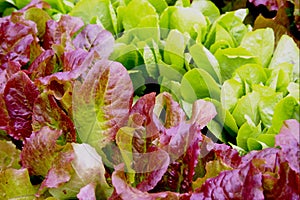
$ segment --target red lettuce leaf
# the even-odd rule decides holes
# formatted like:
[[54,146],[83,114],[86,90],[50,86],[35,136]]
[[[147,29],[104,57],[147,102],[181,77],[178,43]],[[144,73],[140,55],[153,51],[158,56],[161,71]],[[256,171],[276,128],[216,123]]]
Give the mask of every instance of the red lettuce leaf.
[[64,72],[69,71],[71,71],[77,68],[84,62],[88,55],[88,54],[89,53],[82,49],[75,49],[77,50],[66,52],[64,53],[63,58],[63,70]]
[[112,35],[109,31],[105,30],[100,26],[95,24],[89,24],[79,33],[73,41],[75,48],[80,49],[78,48],[83,49],[89,52],[93,51],[97,52],[99,56],[103,59],[104,58],[108,58],[112,52],[113,51],[114,39]]
[[269,10],[278,10],[278,7],[282,5],[278,5],[278,3],[281,1],[275,0],[249,0],[250,3],[252,3],[256,6],[262,5],[266,6]]
[[131,80],[125,68],[119,63],[105,60],[97,61],[88,72],[86,76],[82,76],[83,80],[78,79],[74,87],[73,94],[73,115],[78,134],[82,142],[87,143],[96,148],[98,152],[110,142],[115,140],[115,137],[118,130],[127,123],[132,102],[133,89]]
[[44,49],[51,49],[54,44],[58,45],[62,45],[65,49],[69,51],[74,49],[72,41],[72,37],[74,36],[76,32],[80,30],[84,25],[83,21],[79,18],[75,17],[72,17],[68,15],[62,15],[59,21],[57,22],[53,20],[51,20],[47,21],[43,44]]
[[182,122],[186,121],[186,117],[184,112],[181,108],[178,102],[174,101],[171,94],[165,92],[160,94],[157,97],[155,114],[159,117],[159,116],[164,115],[164,119],[162,119],[164,123],[165,128],[169,128],[177,126]]
[[8,113],[4,99],[3,94],[0,93],[0,130],[3,130],[8,131],[9,127],[9,117]]
[[0,21],[0,36],[1,40],[0,51],[0,65],[2,69],[8,68],[8,63],[9,61],[20,67],[26,64],[30,59],[30,44],[34,41],[34,37],[35,33],[33,32],[32,28],[19,23],[14,23],[7,19]]
[[96,184],[92,183],[89,184],[80,189],[80,192],[77,194],[77,198],[80,200],[96,200],[95,189],[96,191]]
[[[276,137],[276,145],[282,149],[274,148],[269,148],[258,151],[252,151],[242,157],[238,156],[236,151],[226,147],[224,144],[220,145],[216,144],[212,146],[208,143],[206,149],[211,149],[209,153],[203,158],[204,162],[211,160],[218,160],[234,169],[221,172],[218,176],[207,179],[205,183],[200,187],[196,189],[191,199],[217,198],[242,199],[247,196],[247,198],[252,199],[298,199],[300,191],[299,158],[299,128],[299,123],[295,120],[287,120],[281,131]],[[209,168],[206,170],[215,170]]]
[[[245,199],[246,196],[248,200],[249,199],[264,199],[263,189],[262,184],[262,175],[259,170],[255,167],[256,161],[253,163],[251,162],[250,164],[240,169],[237,169],[226,171],[221,172],[220,175],[215,178],[210,179],[203,184],[200,190],[201,192],[197,191],[191,195],[191,200],[202,199]],[[257,162],[259,163],[259,159]]]
[[47,175],[41,186],[40,190],[40,194],[47,189],[49,189],[49,193],[56,199],[72,199],[76,197],[82,188],[85,190],[87,185],[91,184],[95,184],[97,189],[96,194],[97,199],[105,199],[111,195],[111,190],[107,184],[104,176],[105,170],[101,157],[97,153],[94,148],[86,144],[68,143],[55,159],[52,166]]
[[[134,140],[135,139],[137,143],[133,142],[135,143],[133,144],[137,144],[142,141],[143,145],[139,147],[137,146],[139,145],[134,145],[134,147],[137,151],[141,153],[142,151],[143,150],[139,151],[138,149],[148,149],[149,145],[154,140],[159,137],[159,134],[165,131],[163,126],[156,115],[155,116],[154,109],[156,100],[155,93],[151,93],[145,95],[140,98],[139,99],[130,110],[130,118],[128,124],[129,127],[138,128],[146,127],[145,128],[143,135],[135,134]],[[146,140],[143,143],[142,140]]]
[[47,50],[43,52],[31,63],[31,64],[28,70],[28,74],[29,73],[32,80],[52,74],[53,71],[56,63],[55,54],[53,50]]
[[74,150],[70,144],[67,144],[64,148],[53,160],[53,164],[47,173],[46,177],[42,183],[38,193],[38,195],[42,193],[45,189],[50,188],[57,188],[67,182],[70,181],[71,177],[74,172],[74,170],[72,167],[72,162],[75,158],[74,154]]
[[292,120],[286,120],[279,134],[277,135],[275,141],[276,139],[275,145],[281,147],[282,157],[284,159],[288,162],[290,166],[295,172],[299,174],[300,172],[300,165],[299,167],[300,159],[300,155],[299,157],[300,149],[300,144],[299,140],[300,136],[300,126],[298,121],[296,120],[290,119]]
[[32,119],[32,126],[34,131],[39,131],[42,127],[47,126],[57,130],[62,130],[63,134],[61,143],[70,142],[76,142],[76,134],[75,127],[72,121],[68,115],[59,107],[54,97],[51,95],[47,93],[42,93],[35,101],[34,103]]
[[21,70],[20,66],[16,62],[10,61],[9,61],[4,65],[6,66],[0,66],[0,93],[3,94],[4,90],[5,87],[7,82],[13,74],[14,74]]
[[20,71],[12,76],[8,81],[4,90],[4,98],[7,110],[10,118],[9,125],[9,130],[8,134],[12,136],[16,139],[23,139],[30,136],[32,131],[31,123],[32,121],[32,116],[33,102],[37,97],[39,93],[38,89],[24,72]]
[[32,175],[40,175],[45,177],[52,165],[55,158],[58,154],[62,147],[56,144],[58,139],[63,132],[58,130],[53,130],[46,126],[40,130],[34,133],[28,138],[24,142],[24,146],[21,153],[21,162],[23,167],[28,169],[29,173]]
[[166,199],[189,199],[190,194],[181,194],[173,192],[167,191],[168,192],[152,193],[143,192],[129,185],[126,181],[127,177],[125,175],[124,170],[124,166],[125,165],[121,164],[117,166],[116,166],[112,176],[112,182],[114,186],[115,189],[113,195],[108,199],[111,200],[129,199],[136,200],[145,200]]
[[174,132],[172,137],[168,145],[161,147],[169,154],[171,161],[168,167],[167,171],[164,175],[161,180],[154,189],[154,191],[162,191],[166,189],[170,191],[182,193],[187,193],[192,191],[192,183],[193,177],[195,173],[195,168],[197,164],[199,153],[200,155],[200,149],[198,144],[201,138],[201,134],[200,129],[193,125],[182,123],[180,125],[168,130]]

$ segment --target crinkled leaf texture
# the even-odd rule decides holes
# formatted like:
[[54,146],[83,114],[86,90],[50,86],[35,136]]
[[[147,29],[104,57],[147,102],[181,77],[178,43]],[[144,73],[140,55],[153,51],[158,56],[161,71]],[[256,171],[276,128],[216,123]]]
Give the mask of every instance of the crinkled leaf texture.
[[73,116],[79,137],[81,141],[87,143],[96,148],[99,153],[103,147],[115,139],[115,136],[118,130],[127,123],[130,108],[132,103],[133,89],[131,80],[125,68],[119,63],[106,60],[100,60],[94,64],[82,81],[78,79],[74,86],[73,95]]
[[54,129],[61,130],[63,131],[62,142],[75,142],[76,140],[76,133],[74,125],[72,121],[68,115],[59,107],[53,95],[51,95],[47,93],[41,93],[43,94],[39,95],[34,104],[33,108],[32,123],[33,131],[37,131],[41,129],[42,127],[46,126],[50,127]]
[[[94,148],[87,144],[68,143],[60,154],[56,159],[48,173],[40,189],[40,191],[48,187],[51,195],[58,199],[74,198],[78,195],[80,196],[85,194],[87,190],[93,192],[98,199],[104,199],[111,195],[111,191],[107,183],[104,175],[105,173],[105,169],[101,157],[97,153]],[[98,186],[97,191],[93,190],[93,189],[89,187],[95,187]],[[90,195],[93,196],[92,192]]]
[[276,135],[276,141],[275,145],[281,147],[282,151],[282,153],[285,159],[290,165],[290,166],[295,172],[300,173],[300,165],[299,167],[300,159],[299,155],[300,149],[300,144],[299,140],[300,136],[300,126],[298,121],[293,119],[291,119],[285,121],[282,128],[281,129],[280,134]]
[[102,58],[108,58],[112,52],[113,51],[114,39],[112,35],[109,31],[105,30],[101,27],[98,25],[89,24],[79,33],[73,41],[74,45],[76,49],[83,49],[87,51],[88,52],[94,51],[98,53],[98,55]]
[[75,34],[75,33],[81,29],[84,25],[83,21],[79,18],[75,17],[72,17],[68,15],[62,15],[62,16],[58,22],[51,20],[47,21],[46,26],[46,28],[44,38],[43,47],[46,49],[51,49],[53,45],[61,45],[63,46],[65,50],[73,50],[74,46],[73,48],[72,38]]
[[[117,144],[121,151],[125,166],[119,164],[113,176],[113,183],[115,190],[112,199],[119,198],[125,199],[130,197],[135,199],[142,198],[143,194],[145,199],[168,198],[184,198],[189,196],[192,189],[192,182],[200,151],[200,147],[198,143],[202,140],[201,129],[217,114],[213,104],[202,100],[196,101],[194,105],[191,120],[187,121],[184,113],[177,102],[173,100],[171,95],[167,93],[162,93],[155,98],[154,93],[143,96],[138,100],[132,109],[128,124],[129,127],[120,129],[117,135]],[[136,188],[132,190],[133,186],[129,185],[125,186],[131,191],[128,191],[122,185],[126,184],[126,180],[130,183],[136,184]],[[159,192],[152,195],[153,192]],[[123,169],[125,173],[121,172]],[[169,190],[169,192],[164,191]]]
[[22,166],[28,170],[31,175],[35,175],[46,176],[53,163],[54,160],[58,154],[62,147],[56,144],[57,139],[59,138],[63,131],[57,130],[51,130],[48,126],[44,126],[38,131],[31,134],[30,138],[26,138],[24,142],[24,146],[21,153],[21,158]]
[[[249,199],[278,199],[298,199],[300,190],[299,188],[300,184],[299,165],[298,167],[299,159],[299,138],[299,124],[296,120],[287,120],[281,131],[276,137],[276,144],[282,149],[273,148],[269,148],[258,151],[253,151],[242,157],[238,156],[234,151],[229,148],[223,148],[216,150],[217,146],[222,147],[218,145],[212,148],[211,152],[214,152],[214,159],[219,159],[224,163],[233,168],[233,170],[222,171],[217,177],[207,179],[205,183],[200,187],[195,189],[195,193],[192,194],[191,199],[199,199],[214,198],[218,199],[222,198],[237,199],[243,199],[246,197]],[[233,156],[226,155],[226,152],[230,153]],[[227,145],[221,145],[224,147]]]
[[32,28],[23,24],[19,23],[14,23],[8,19],[4,19],[0,21],[0,36],[1,40],[0,53],[0,65],[2,69],[8,67],[8,62],[12,62],[19,66],[25,65],[29,61],[30,57],[30,46],[35,39],[35,34]]
[[6,106],[10,121],[9,122],[9,129],[8,134],[17,139],[24,139],[30,136],[32,131],[31,123],[32,121],[32,116],[33,102],[37,97],[39,93],[38,89],[34,84],[24,72],[20,71],[12,76],[8,81],[4,90],[4,98]]

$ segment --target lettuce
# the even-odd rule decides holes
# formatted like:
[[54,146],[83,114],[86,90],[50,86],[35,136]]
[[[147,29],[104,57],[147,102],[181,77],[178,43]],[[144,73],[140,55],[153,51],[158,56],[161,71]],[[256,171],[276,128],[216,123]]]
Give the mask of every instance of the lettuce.
[[[293,39],[285,34],[277,44],[276,35],[270,28],[252,31],[252,27],[243,23],[248,10],[242,9],[220,15],[211,1],[191,1],[186,0],[172,1],[137,0],[53,1],[36,1],[32,2],[20,10],[0,19],[0,34],[2,39],[0,51],[0,196],[4,199],[18,198],[31,199],[183,199],[228,198],[241,199],[245,197],[256,199],[272,198],[296,199],[299,192],[299,69],[299,50]],[[16,1],[16,5],[21,7],[24,2]]]

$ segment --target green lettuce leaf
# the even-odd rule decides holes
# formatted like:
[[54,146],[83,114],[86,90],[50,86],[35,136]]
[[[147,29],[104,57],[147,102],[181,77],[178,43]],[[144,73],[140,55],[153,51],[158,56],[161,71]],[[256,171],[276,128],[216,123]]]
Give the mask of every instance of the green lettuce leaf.
[[275,107],[274,111],[274,115],[272,119],[272,129],[277,133],[279,132],[285,120],[290,119],[295,119],[299,120],[299,115],[300,107],[299,103],[294,97],[290,96],[288,96],[279,101]]
[[205,98],[207,97],[212,98],[218,100],[220,99],[220,89],[218,85],[214,79],[213,79],[209,73],[204,70],[199,68],[195,68],[187,72],[183,77],[181,83],[181,89],[180,87],[181,94],[184,100],[191,103],[198,99]]
[[171,30],[166,40],[163,57],[164,57],[164,62],[168,64],[183,68],[184,66],[184,53],[186,46],[187,40],[186,36],[185,36],[177,30]]
[[133,28],[140,27],[158,27],[158,14],[157,14],[155,9],[152,5],[152,4],[145,0],[132,0],[128,5],[123,7],[119,7],[118,12],[118,17],[120,14],[122,20],[121,22],[125,30],[129,30]]
[[200,41],[204,40],[206,34],[207,28],[207,24],[206,20],[204,16],[201,12],[196,9],[188,7],[183,7],[177,6],[179,7],[169,7],[162,12],[160,19],[160,28],[166,29],[161,31],[163,31],[162,37],[165,38],[170,29],[176,29],[182,33],[186,33],[185,32],[189,33],[190,37],[194,39],[194,41],[197,37],[200,38]]
[[218,83],[222,82],[220,73],[220,69],[218,61],[216,59],[212,53],[201,44],[199,43],[190,47],[189,50],[194,62],[197,67],[203,69],[209,73]]
[[[223,31],[226,31],[227,36],[224,38],[228,38],[224,41],[231,40],[232,40],[235,46],[232,47],[238,47],[240,43],[245,34],[248,32],[247,26],[243,24],[243,20],[244,20],[247,14],[247,10],[245,9],[239,9],[241,10],[231,11],[233,12],[228,12],[222,15],[217,19],[215,21],[209,31],[205,40],[205,41],[204,45],[209,49],[214,43],[218,42],[217,38],[216,37],[218,33],[217,32],[217,26],[223,27]],[[221,35],[220,35],[218,36],[225,37]],[[231,38],[227,37],[230,36]]]
[[10,141],[8,141],[0,140],[0,171],[10,168],[19,169],[20,167],[19,160],[20,162],[20,150],[18,150],[14,144]]
[[233,74],[234,71],[241,66],[247,64],[259,64],[259,62],[258,58],[245,49],[241,47],[236,48],[218,49],[215,54],[215,56],[218,61],[220,65],[220,70],[222,78],[223,82],[224,81],[231,78]]
[[71,11],[68,15],[81,17],[86,24],[90,23],[91,20],[96,17],[100,20],[104,28],[112,33],[118,33],[117,29],[116,18],[116,14],[113,8],[112,9],[111,1],[107,0],[95,0],[91,1],[87,0],[80,0]]
[[[236,69],[235,72],[234,78],[238,80],[240,79],[240,80],[244,82],[244,84],[249,84],[250,86],[254,84],[264,84],[267,80],[267,75],[264,70],[262,66],[258,64],[245,64]],[[238,76],[239,78],[236,77]]]
[[259,117],[258,106],[260,99],[261,98],[259,93],[255,91],[252,92],[247,94],[238,100],[237,104],[235,108],[232,113],[232,114],[235,119],[238,126],[241,127],[246,121],[247,115],[253,122],[253,123],[257,125],[258,124],[260,119]]
[[293,65],[293,80],[295,81],[299,80],[299,75],[300,77],[299,70],[299,58],[300,52],[299,54],[299,49],[296,44],[292,38],[286,35],[283,35],[280,39],[274,52],[273,57],[269,66],[270,70],[275,68],[280,64],[285,63],[289,63]]
[[251,32],[246,33],[241,42],[240,46],[244,48],[250,52],[254,55],[258,57],[263,67],[268,67],[269,64],[274,50],[275,40],[273,29],[269,28],[265,28],[267,29],[258,29]]
[[31,184],[29,175],[27,169],[18,169],[20,170],[14,169],[7,169],[2,171],[0,171],[0,189],[1,199],[6,200],[15,199],[30,200],[35,199],[35,196],[36,190],[32,184]]
[[287,88],[291,81],[292,83],[293,79],[293,65],[289,63],[282,63],[278,65],[273,69],[269,78],[266,83],[266,84],[275,90],[281,92],[285,95],[287,94],[288,90]]
[[209,19],[210,23],[212,23],[220,16],[220,12],[218,8],[213,2],[209,1],[204,1],[200,0],[202,1],[192,1],[191,7],[196,9],[200,11],[203,15]]
[[221,91],[221,101],[223,108],[231,112],[233,111],[239,99],[244,95],[243,86],[240,82],[234,79],[228,79],[230,80],[226,80],[222,86]]

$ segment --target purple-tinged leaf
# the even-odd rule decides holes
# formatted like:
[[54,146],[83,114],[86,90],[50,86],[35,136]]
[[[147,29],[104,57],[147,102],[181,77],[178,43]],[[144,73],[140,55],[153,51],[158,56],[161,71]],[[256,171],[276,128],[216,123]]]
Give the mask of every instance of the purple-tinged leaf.
[[275,173],[270,172],[268,173],[263,174],[263,183],[264,189],[265,199],[298,199],[300,198],[299,193],[300,195],[300,177],[299,173],[298,173],[291,169],[291,168],[287,162],[281,162],[279,166],[278,167],[278,163],[276,166]]
[[24,141],[24,146],[21,153],[21,162],[23,167],[28,169],[29,173],[32,175],[40,175],[45,177],[52,165],[54,160],[58,153],[62,148],[61,146],[57,145],[57,140],[63,132],[58,130],[53,130],[46,126],[37,131],[33,133],[31,136]]
[[50,6],[47,2],[40,0],[32,0],[31,2],[21,9],[19,10],[22,12],[23,12],[31,8],[38,8],[43,9],[50,8]]
[[282,157],[288,162],[290,166],[295,172],[299,174],[300,172],[300,165],[299,167],[300,159],[300,144],[299,140],[300,136],[300,125],[298,121],[293,119],[289,120],[286,120],[283,125],[278,135],[276,135],[276,139],[275,145],[281,147]]
[[158,116],[165,115],[163,120],[165,128],[169,128],[177,126],[182,122],[186,120],[186,117],[184,112],[181,108],[179,104],[175,101],[173,100],[171,94],[165,92],[160,94],[157,97],[156,103],[155,114]]
[[62,15],[59,21],[59,22],[52,20],[47,21],[46,25],[46,29],[44,37],[43,46],[46,49],[51,49],[54,44],[58,45],[62,45],[66,50],[73,50],[73,46],[72,39],[76,32],[80,30],[84,25],[83,21],[79,18],[75,17],[72,17],[68,15]]
[[202,130],[217,114],[216,109],[214,105],[210,102],[202,100],[198,100],[194,102],[192,109],[192,115],[190,120],[189,123],[194,124],[194,123],[197,124]]
[[201,134],[200,129],[196,126],[183,122],[179,126],[166,130],[168,131],[172,131],[172,136],[168,144],[161,147],[168,153],[170,157],[170,164],[167,171],[164,175],[162,179],[154,189],[156,191],[163,191],[166,189],[175,192],[185,193],[192,191],[192,182],[198,160],[198,157],[200,153],[199,141],[201,140]]
[[73,116],[80,140],[96,148],[98,152],[107,144],[115,139],[115,136],[120,127],[124,126],[127,122],[129,116],[129,112],[132,102],[133,88],[131,80],[125,68],[120,63],[104,60],[100,60],[93,65],[93,66],[81,84],[79,79],[74,86],[73,95]]
[[63,70],[64,72],[69,71],[71,71],[77,68],[84,62],[88,55],[88,52],[87,52],[82,49],[77,49],[73,51],[65,52],[63,55]]
[[32,116],[33,102],[37,97],[39,93],[36,86],[32,82],[29,78],[24,72],[20,71],[12,76],[8,81],[4,90],[4,98],[10,119],[9,124],[10,128],[8,134],[12,136],[16,139],[23,139],[30,136],[32,131],[31,123],[32,121]]
[[75,48],[79,49],[78,48],[86,50],[88,52],[94,51],[97,52],[100,57],[106,59],[109,57],[113,50],[114,42],[114,38],[110,32],[104,29],[100,26],[95,24],[89,24],[79,33],[73,41]]
[[43,52],[31,63],[31,64],[28,70],[28,74],[29,73],[32,80],[52,74],[53,71],[56,63],[55,54],[53,50],[47,50]]
[[222,160],[223,163],[233,168],[237,168],[241,163],[241,158],[237,150],[233,149],[229,146],[224,144],[214,144],[214,146],[213,151],[216,158]]
[[96,195],[97,199],[105,199],[111,195],[111,191],[105,179],[104,172],[105,174],[105,169],[101,158],[93,148],[87,144],[68,143],[65,147],[63,151],[59,154],[55,161],[53,166],[50,170],[40,189],[45,189],[45,187],[49,188],[49,193],[57,199],[66,199],[75,198],[82,188],[91,183],[97,184],[96,189],[97,187]]
[[8,20],[2,20],[4,21],[0,21],[0,36],[1,40],[0,49],[0,64],[1,68],[8,68],[7,64],[9,61],[13,62],[20,67],[26,64],[30,59],[30,46],[34,39],[33,35],[32,28],[18,23],[14,23]]
[[[39,40],[37,36],[38,32],[37,25],[36,23],[32,21],[27,19],[25,14],[21,12],[13,12],[10,17],[10,22],[14,23],[16,25],[22,25],[28,29],[28,33],[30,33],[32,37],[32,41],[29,43],[30,47],[29,50],[27,47],[26,54],[28,57],[30,62],[32,62],[36,59],[35,58],[39,56],[43,51],[42,47],[39,44]],[[19,46],[17,50],[17,48],[12,49],[19,54],[19,52],[18,52],[20,48]],[[20,64],[23,65],[25,64]]]
[[112,181],[114,188],[115,189],[113,195],[108,199],[111,200],[129,199],[132,200],[146,200],[167,199],[178,200],[183,199],[189,199],[190,194],[181,194],[168,191],[164,192],[156,193],[151,193],[143,192],[135,188],[128,184],[127,185],[126,179],[127,179],[124,172],[124,166],[125,165],[121,164],[117,166],[116,166],[112,176]]
[[[80,49],[72,51],[66,53],[65,51],[64,55],[67,55],[62,59],[64,60],[63,64],[66,65],[66,70],[71,68],[73,69],[69,71],[57,72],[45,77],[42,77],[36,80],[36,85],[49,87],[52,83],[53,81],[57,82],[61,84],[72,81],[76,79],[85,79],[90,70],[97,60],[99,58],[93,53],[91,53],[83,54],[84,50],[78,50]],[[86,55],[85,59],[81,60],[84,56]],[[78,60],[76,59],[79,58]]]
[[32,122],[33,131],[37,131],[42,129],[42,127],[47,126],[57,130],[62,130],[63,134],[61,143],[70,142],[76,142],[76,133],[74,125],[72,121],[68,115],[59,107],[56,101],[53,96],[47,93],[43,93],[35,100],[33,109]]
[[130,112],[130,117],[129,121],[128,126],[135,128],[141,127],[145,127],[145,133],[144,138],[138,137],[136,134],[136,137],[145,140],[146,146],[142,147],[146,149],[147,149],[153,140],[154,140],[158,137],[161,132],[164,132],[164,128],[165,129],[153,111],[155,104],[156,99],[155,94],[156,93],[151,93],[143,96],[137,101],[131,109]]
[[60,151],[53,161],[52,163],[53,163],[39,189],[38,195],[42,194],[45,189],[48,188],[57,188],[61,186],[65,183],[69,181],[70,181],[72,174],[74,174],[75,173],[73,168],[72,167],[72,162],[75,158],[74,151],[70,143],[68,143],[64,148],[62,151]]
[[95,189],[96,189],[96,185],[95,183],[91,183],[87,185],[80,189],[80,191],[77,195],[77,198],[80,200],[96,200]]
[[133,154],[134,156],[133,168],[136,172],[135,177],[137,185],[136,188],[143,192],[145,192],[153,189],[161,179],[166,172],[168,168],[169,162],[170,164],[170,159],[167,153],[160,149],[156,149],[154,148],[151,150],[148,149],[146,153],[137,153]]
[[[233,169],[229,166],[225,164],[220,160],[211,160],[213,161],[206,162],[205,166],[205,170],[206,172],[204,177],[200,177],[196,179],[193,183],[193,188],[198,188],[202,186],[202,185],[207,179],[215,177],[219,175],[221,171],[229,170]],[[203,166],[198,166],[201,167]]]
[[7,82],[13,74],[18,73],[16,72],[20,71],[20,67],[18,63],[12,61],[8,61],[5,65],[1,66],[0,67],[0,94],[3,94],[4,90],[5,87]]
[[204,183],[200,189],[196,189],[196,192],[191,195],[191,200],[206,199],[255,199],[259,200],[259,199],[263,200],[264,198],[262,183],[262,176],[261,172],[257,169],[255,165],[259,165],[262,160],[254,160],[250,164],[240,169],[237,169],[226,171],[221,172],[219,176],[215,177],[216,178],[209,179]]
[[0,93],[0,130],[3,130],[8,131],[9,127],[9,116],[6,106],[4,99],[3,94]]
[[281,1],[275,0],[249,0],[249,2],[254,4],[254,5],[258,7],[258,6],[262,5],[266,6],[269,10],[278,10],[279,6],[282,6],[277,4]]

